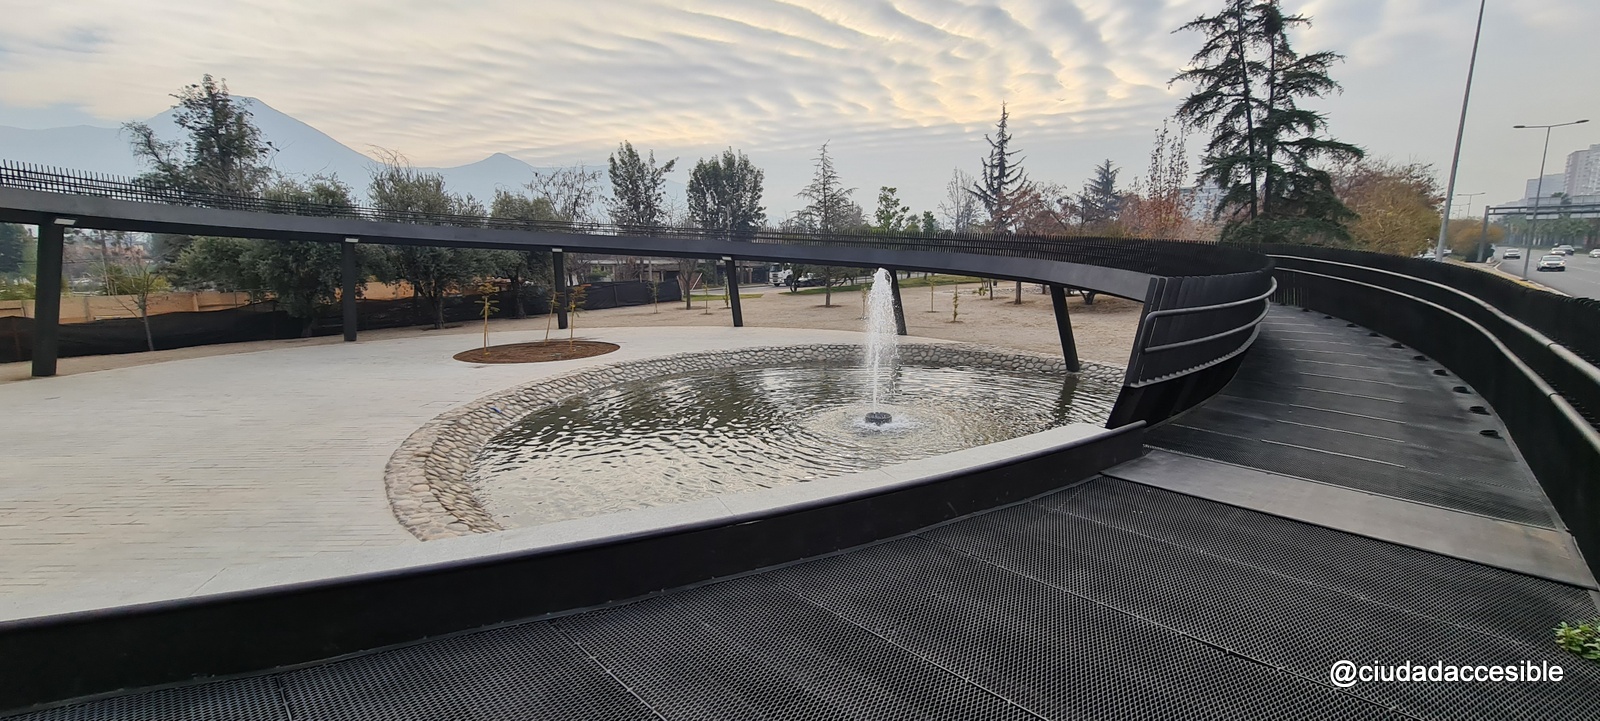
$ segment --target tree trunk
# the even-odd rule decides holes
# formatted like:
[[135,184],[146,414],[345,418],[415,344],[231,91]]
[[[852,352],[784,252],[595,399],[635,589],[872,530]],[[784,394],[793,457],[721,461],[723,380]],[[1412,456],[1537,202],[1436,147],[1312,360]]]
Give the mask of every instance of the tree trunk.
[[146,299],[140,306],[140,313],[147,341],[147,350],[151,352],[155,350],[153,342],[153,335],[151,329],[148,312],[148,300]]
[[1245,106],[1246,135],[1249,159],[1251,196],[1250,201],[1250,216],[1253,221],[1258,215],[1258,171],[1256,166],[1257,156],[1255,143],[1254,124],[1250,79],[1248,74],[1247,53],[1245,42],[1246,31],[1243,15],[1235,18],[1236,24],[1234,46],[1241,70],[1239,82]]
[[431,298],[435,317],[434,320],[434,329],[441,329],[444,327],[443,296],[442,290]]
[[308,338],[312,337],[313,329],[316,321],[316,317],[310,317],[303,320],[300,336],[302,338]]
[[1014,304],[1022,305],[1022,284],[1020,281],[1016,281],[1015,290],[1015,297]]
[[522,289],[524,280],[519,274],[510,279],[512,298],[513,319],[523,319],[527,317],[526,310],[523,302]]

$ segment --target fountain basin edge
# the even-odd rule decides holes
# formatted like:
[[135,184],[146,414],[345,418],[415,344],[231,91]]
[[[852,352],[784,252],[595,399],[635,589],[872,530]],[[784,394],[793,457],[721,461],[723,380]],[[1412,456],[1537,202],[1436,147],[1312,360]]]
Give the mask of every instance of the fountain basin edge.
[[[489,441],[524,418],[575,396],[622,383],[673,374],[736,366],[745,367],[819,361],[856,362],[862,356],[863,346],[850,344],[815,344],[687,353],[594,366],[487,395],[435,417],[409,436],[391,457],[385,471],[385,486],[394,516],[413,535],[423,541],[505,531],[500,524],[478,501],[470,475],[476,457]],[[914,342],[899,345],[902,364],[959,365],[1015,371],[1067,373],[1060,357],[966,343]],[[1078,375],[1120,382],[1125,369],[1107,364],[1085,362]]]

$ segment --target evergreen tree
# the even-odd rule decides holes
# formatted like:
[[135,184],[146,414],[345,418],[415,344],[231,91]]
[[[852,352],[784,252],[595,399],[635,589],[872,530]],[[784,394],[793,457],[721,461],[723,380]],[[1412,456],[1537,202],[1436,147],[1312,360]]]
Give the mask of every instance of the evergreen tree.
[[610,202],[611,218],[614,224],[627,227],[637,232],[648,233],[660,229],[666,220],[665,175],[673,170],[676,160],[669,160],[658,166],[652,150],[647,160],[639,155],[629,141],[623,141],[616,153],[608,157],[609,173],[613,188],[613,196]]
[[1329,68],[1343,57],[1327,51],[1301,56],[1290,45],[1288,30],[1311,24],[1305,15],[1284,15],[1278,0],[1228,0],[1217,15],[1199,17],[1179,29],[1201,32],[1206,40],[1186,69],[1173,79],[1196,83],[1195,89],[1178,108],[1176,117],[1193,127],[1212,131],[1202,159],[1200,177],[1225,191],[1215,213],[1229,219],[1223,238],[1242,241],[1269,239],[1313,240],[1331,238],[1348,240],[1345,224],[1355,217],[1334,194],[1331,175],[1317,164],[1347,162],[1363,157],[1360,148],[1326,137],[1326,116],[1298,106],[1302,98],[1322,98],[1340,88],[1329,76]]
[[766,222],[765,208],[761,204],[764,173],[753,165],[744,153],[733,151],[730,147],[717,158],[699,160],[691,172],[687,188],[689,216],[699,228],[711,232],[715,237],[739,240],[749,240]]
[[225,83],[205,74],[200,83],[188,86],[172,97],[178,100],[174,121],[188,136],[176,141],[162,141],[146,123],[128,122],[123,127],[132,137],[133,152],[152,167],[141,179],[158,187],[239,195],[258,193],[268,185],[272,174],[266,162],[274,149],[254,125],[248,108],[232,98]]
[[7,223],[0,223],[0,274],[14,274],[21,273],[24,267],[25,249],[30,239],[26,231],[19,225]]
[[[795,229],[818,234],[838,234],[859,230],[864,223],[860,207],[850,197],[856,188],[844,188],[835,168],[826,143],[823,143],[816,158],[813,179],[797,196],[808,201],[807,206],[797,213],[790,226]],[[853,269],[833,266],[825,266],[820,269],[824,284],[824,306],[831,306],[831,287],[856,273]]]
[[989,228],[998,233],[1010,233],[1015,231],[1027,200],[1033,194],[1033,184],[1022,170],[1021,159],[1012,159],[1019,152],[1010,148],[1012,137],[1008,130],[1008,111],[1003,103],[995,137],[984,136],[990,147],[990,154],[983,162],[982,175],[970,191],[988,213]]
[[885,234],[900,234],[917,225],[917,221],[910,211],[909,207],[904,205],[897,196],[897,187],[881,186],[872,230]]
[[855,204],[849,197],[856,189],[843,187],[828,151],[827,142],[819,150],[819,154],[815,160],[815,169],[812,181],[796,195],[809,202],[800,212],[800,222],[811,232],[826,234],[836,234],[854,230],[849,225]]
[[1107,159],[1095,168],[1093,178],[1085,184],[1083,191],[1078,196],[1078,213],[1084,225],[1099,226],[1115,221],[1121,209],[1122,199],[1116,185],[1120,169],[1115,168],[1111,160]]

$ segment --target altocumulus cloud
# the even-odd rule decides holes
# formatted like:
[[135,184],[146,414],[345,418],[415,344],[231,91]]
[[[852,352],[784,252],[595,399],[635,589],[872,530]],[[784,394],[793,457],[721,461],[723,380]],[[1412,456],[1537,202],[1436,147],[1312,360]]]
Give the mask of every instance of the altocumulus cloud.
[[[1118,151],[1118,162],[1137,166],[1147,134],[1172,108],[1179,90],[1166,85],[1197,43],[1171,29],[1220,3],[1215,0],[852,0],[848,1],[694,0],[485,1],[469,3],[403,0],[72,1],[0,0],[9,21],[0,26],[0,102],[13,107],[74,106],[109,121],[146,117],[166,106],[166,94],[208,72],[227,78],[235,92],[256,96],[351,145],[395,148],[422,164],[456,165],[502,150],[535,162],[597,161],[623,137],[666,156],[696,156],[730,144],[774,159],[773,181],[798,185],[808,154],[825,139],[858,158],[854,185],[896,184],[888,165],[936,176],[911,193],[928,205],[950,166],[973,165],[1002,100],[1010,103],[1019,136],[1036,164],[1071,166],[1071,171],[1034,173],[1075,181],[1093,160]],[[1385,69],[1400,61],[1414,61],[1429,81],[1427,121],[1449,116],[1431,107],[1459,90],[1460,34],[1471,31],[1469,3],[1438,0],[1324,0],[1286,5],[1316,16],[1317,26],[1300,41],[1305,50],[1334,48],[1352,56],[1339,73],[1352,93],[1417,95]],[[1563,32],[1561,19],[1600,20],[1586,0],[1528,1],[1504,20],[1520,32]],[[1438,159],[1440,141],[1430,132],[1416,149],[1377,147],[1378,151]]]

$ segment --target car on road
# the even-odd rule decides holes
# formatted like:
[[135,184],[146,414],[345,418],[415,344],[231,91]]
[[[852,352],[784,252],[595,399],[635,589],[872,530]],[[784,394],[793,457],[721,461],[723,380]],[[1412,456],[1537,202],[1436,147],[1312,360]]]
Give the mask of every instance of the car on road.
[[1537,267],[1537,271],[1560,271],[1564,272],[1566,269],[1566,262],[1564,256],[1555,254],[1544,255],[1538,262]]
[[1588,255],[1592,258],[1600,258],[1600,248],[1595,248],[1590,251]]
[[1501,257],[1506,260],[1519,259],[1522,257],[1522,250],[1513,248],[1511,249],[1506,249]]
[[1557,254],[1565,256],[1572,256],[1575,251],[1573,246],[1564,244],[1556,246],[1551,250],[1552,254]]

